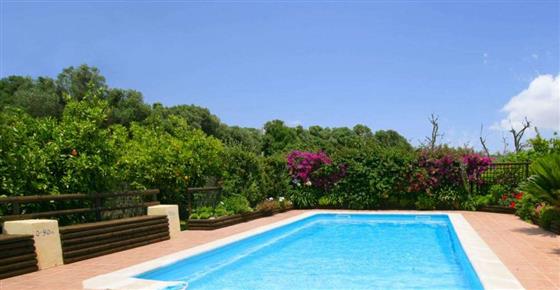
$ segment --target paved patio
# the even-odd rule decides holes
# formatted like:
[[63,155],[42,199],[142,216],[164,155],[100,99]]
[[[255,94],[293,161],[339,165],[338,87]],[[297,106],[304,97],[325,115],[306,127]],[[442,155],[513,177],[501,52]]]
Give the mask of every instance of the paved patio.
[[[519,220],[516,216],[511,215],[477,212],[458,212],[463,214],[467,220],[510,270],[527,289],[543,290],[550,289],[560,289],[560,237]],[[212,231],[183,231],[179,238],[75,263],[6,279],[0,281],[0,290],[11,290],[40,289],[47,290],[77,290],[82,289],[81,282],[86,279],[113,271],[211,241],[300,214],[305,211],[297,210],[288,212]]]

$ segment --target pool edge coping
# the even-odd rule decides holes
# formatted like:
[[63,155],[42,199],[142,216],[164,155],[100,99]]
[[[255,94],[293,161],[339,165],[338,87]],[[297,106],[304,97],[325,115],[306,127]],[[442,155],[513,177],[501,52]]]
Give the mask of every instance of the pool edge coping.
[[319,214],[353,214],[376,215],[391,214],[414,215],[447,215],[452,225],[462,247],[482,284],[485,289],[525,289],[514,275],[513,275],[461,214],[436,211],[425,212],[375,211],[322,210],[312,210],[298,215],[219,239],[144,262],[115,271],[87,279],[82,282],[83,289],[87,290],[158,289],[170,286],[187,285],[181,281],[160,281],[135,278],[135,276],[154,269],[168,265],[181,260],[270,230],[288,224]]

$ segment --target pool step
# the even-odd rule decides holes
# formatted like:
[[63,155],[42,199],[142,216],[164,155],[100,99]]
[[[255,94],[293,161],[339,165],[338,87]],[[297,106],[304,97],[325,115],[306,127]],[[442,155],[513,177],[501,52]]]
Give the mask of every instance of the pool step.
[[60,229],[62,244],[63,256],[65,264],[71,263],[132,248],[149,244],[169,239],[169,230],[167,217],[163,216],[143,216],[132,218],[63,227]]

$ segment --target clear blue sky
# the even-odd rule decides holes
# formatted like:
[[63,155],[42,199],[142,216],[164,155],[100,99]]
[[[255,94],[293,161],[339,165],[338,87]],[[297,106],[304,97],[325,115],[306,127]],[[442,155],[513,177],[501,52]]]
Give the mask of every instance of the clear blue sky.
[[480,125],[484,124],[493,149],[500,149],[501,132],[490,128],[508,115],[500,110],[512,97],[522,92],[539,75],[560,73],[560,1],[496,1],[489,3],[462,1],[453,3],[438,1],[421,3],[416,1],[322,2],[222,1],[210,3],[178,1],[135,3],[131,1],[113,2],[23,2],[2,0],[1,75],[55,76],[65,67],[85,63],[100,68],[111,86],[136,89],[143,93],[147,102],[160,102],[166,105],[194,104],[206,107],[228,124],[260,128],[268,120],[281,119],[292,125],[352,126],[360,122],[374,129],[395,129],[415,143],[431,131],[427,119],[431,112],[439,114],[446,140],[457,146],[469,141],[471,145],[477,145]]

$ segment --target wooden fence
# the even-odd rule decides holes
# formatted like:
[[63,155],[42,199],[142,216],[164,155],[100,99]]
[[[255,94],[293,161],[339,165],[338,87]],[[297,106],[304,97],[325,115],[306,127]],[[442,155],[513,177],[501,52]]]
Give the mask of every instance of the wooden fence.
[[[164,240],[170,239],[168,220],[166,216],[146,216],[146,208],[153,205],[158,205],[157,196],[159,192],[158,188],[149,190],[102,193],[20,196],[0,198],[0,205],[3,211],[9,214],[0,216],[0,222],[27,219],[46,218],[67,219],[66,225],[73,221],[71,225],[59,227],[64,263],[70,263]],[[0,278],[32,271],[37,269],[32,236],[22,236],[0,235]]]
[[116,252],[161,241],[168,240],[170,236],[167,217],[163,216],[141,216],[129,218],[68,226],[60,228],[61,241],[64,263],[66,264]]
[[[150,190],[118,192],[110,193],[74,194],[48,195],[18,196],[0,198],[0,204],[3,210],[9,213],[0,217],[0,222],[15,220],[43,218],[58,218],[68,216],[78,216],[82,222],[97,221],[108,219],[104,214],[118,211],[122,212],[127,210],[140,209],[143,213],[131,215],[137,215],[144,214],[146,207],[159,204],[156,197],[159,193],[159,189],[150,189]],[[126,202],[113,201],[120,198],[129,198]],[[70,202],[70,205],[61,206],[65,202]],[[42,210],[47,207],[46,211]]]
[[[37,260],[34,244],[33,236],[29,235],[0,235],[0,279],[6,278],[31,272],[38,271]],[[0,289],[2,288],[0,281]]]

